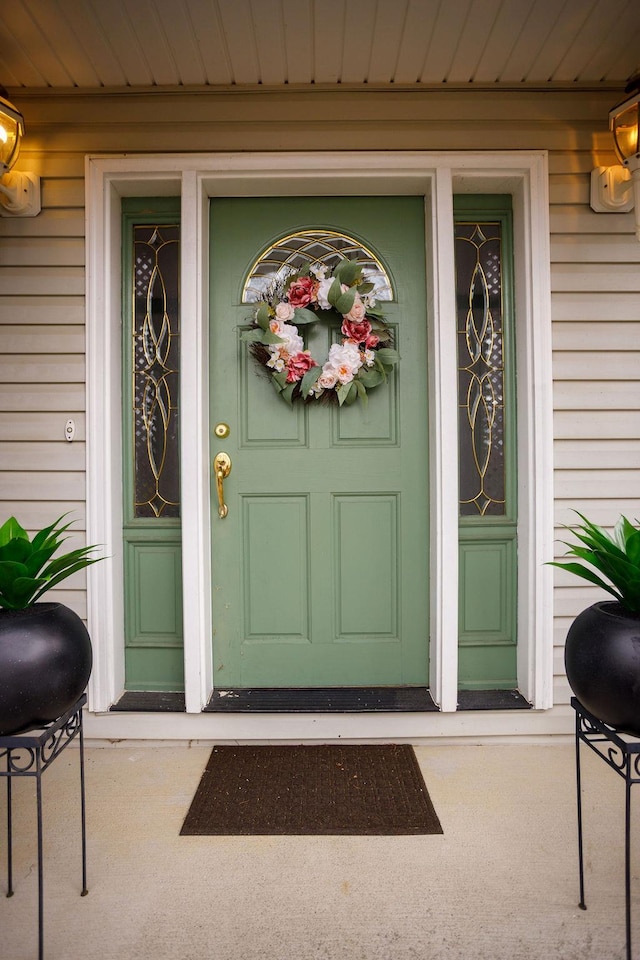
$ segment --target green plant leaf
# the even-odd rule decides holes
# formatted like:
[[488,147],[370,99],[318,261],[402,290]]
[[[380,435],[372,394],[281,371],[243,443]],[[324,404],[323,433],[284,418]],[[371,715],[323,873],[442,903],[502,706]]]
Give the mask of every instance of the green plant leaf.
[[379,350],[374,355],[373,369],[377,370],[382,376],[385,383],[387,379],[387,371],[385,367],[378,357]]
[[640,531],[632,527],[626,538],[626,552],[630,562],[640,569]]
[[296,383],[288,383],[284,388],[281,393],[282,398],[291,406],[293,401],[292,395],[296,385]]
[[[0,547],[0,607],[7,609],[22,609],[29,606],[48,590],[75,572],[104,558],[90,556],[97,549],[96,545],[80,547],[53,559],[53,555],[67,538],[62,536],[72,523],[61,523],[67,515],[63,514],[55,523],[44,528],[34,535],[32,542],[26,534]],[[23,528],[16,522],[5,528],[24,532]]]
[[341,294],[335,304],[335,308],[337,312],[344,316],[350,312],[354,303],[357,290],[354,287]]
[[0,546],[7,544],[10,540],[18,538],[28,540],[28,534],[18,522],[15,517],[10,517],[0,528]]
[[78,563],[85,565],[93,562],[90,553],[97,548],[91,546],[79,548],[51,561],[48,565],[42,572],[42,576],[48,580],[63,570],[67,570]]
[[3,546],[0,546],[0,561],[6,561],[25,562],[31,556],[32,550],[32,546],[28,539],[14,538]]
[[278,336],[274,333],[269,330],[265,330],[262,335],[261,342],[266,345],[284,343],[284,339]]
[[36,602],[43,594],[74,573],[84,569],[93,564],[102,561],[102,556],[90,559],[83,559],[63,570],[51,579],[46,579],[43,585],[34,596],[32,602]]
[[335,272],[335,276],[339,279],[341,283],[351,287],[362,275],[362,266],[355,260],[342,259]]
[[300,387],[302,395],[305,399],[308,396],[309,392],[317,380],[321,372],[321,367],[315,366],[310,369],[305,373],[300,382]]
[[363,369],[362,367],[359,371],[357,376],[359,381],[361,381],[364,386],[369,389],[378,385],[386,380],[385,379],[384,375],[378,370],[374,368]]
[[341,383],[336,389],[336,393],[338,398],[339,404],[341,406],[346,402],[347,398],[352,383],[344,384]]
[[354,403],[358,397],[358,393],[355,379],[348,385],[349,387],[344,403],[347,405],[350,405]]
[[335,278],[328,292],[327,297],[328,302],[335,308],[337,302],[342,295],[342,291],[341,286],[339,279]]
[[258,306],[255,315],[255,322],[264,330],[268,329],[269,324],[271,317],[271,309],[268,303],[263,301]]
[[259,327],[246,331],[241,334],[241,341],[246,343],[251,342],[263,342],[264,330]]
[[28,570],[25,564],[15,561],[0,561],[0,589],[4,589],[5,585],[20,577],[28,576]]
[[376,354],[379,360],[384,364],[392,365],[400,361],[400,356],[396,350],[388,348],[382,348],[376,351]]
[[55,552],[57,548],[56,544],[36,551],[24,560],[30,576],[36,576]]
[[297,325],[304,325],[318,322],[318,316],[314,311],[303,308],[295,308],[294,315],[294,320]]
[[620,601],[622,601],[622,597],[615,589],[600,578],[595,572],[579,563],[567,562],[559,562],[553,561],[548,564],[565,570],[577,576],[601,587],[614,596]]
[[32,543],[34,551],[53,544],[59,544],[61,535],[72,526],[71,522],[59,527],[63,519],[69,514],[65,513],[58,518],[54,523],[35,534]]
[[368,403],[368,397],[367,392],[363,383],[361,380],[356,378],[354,381],[357,392],[357,396],[361,398],[364,404],[367,405]]

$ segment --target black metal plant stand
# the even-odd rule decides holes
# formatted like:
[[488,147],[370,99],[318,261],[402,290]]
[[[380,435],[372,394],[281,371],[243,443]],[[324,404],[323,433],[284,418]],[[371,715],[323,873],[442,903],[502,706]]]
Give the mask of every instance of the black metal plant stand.
[[631,809],[631,786],[640,783],[640,739],[628,739],[593,715],[574,697],[570,700],[576,715],[575,737],[576,755],[577,808],[580,897],[579,907],[586,910],[584,894],[583,830],[582,819],[580,753],[580,742],[585,743],[625,780],[625,900],[626,960],[631,960],[631,868],[630,845]]
[[[82,723],[82,708],[88,698],[84,694],[72,708],[51,724],[32,732],[0,737],[0,776],[7,779],[7,897],[13,896],[12,829],[12,778],[17,777],[32,777],[36,779],[38,893],[38,960],[43,960],[43,895],[44,891],[43,870],[42,788],[41,784],[42,774],[72,741],[79,736],[81,811],[82,875],[82,896],[87,895],[86,868],[86,825],[83,728]],[[2,764],[3,757],[7,762]]]

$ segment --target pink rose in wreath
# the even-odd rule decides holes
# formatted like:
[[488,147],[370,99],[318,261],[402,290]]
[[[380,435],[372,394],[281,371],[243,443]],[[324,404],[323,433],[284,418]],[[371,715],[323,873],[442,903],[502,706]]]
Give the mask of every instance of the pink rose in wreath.
[[290,383],[299,381],[309,369],[317,365],[316,361],[313,359],[308,351],[298,353],[291,357],[287,364],[287,382]]
[[287,293],[288,303],[295,308],[302,308],[307,306],[314,298],[314,288],[317,282],[308,277],[303,277],[293,282],[289,287]]
[[356,323],[362,322],[365,318],[366,312],[366,308],[359,294],[356,292],[351,310],[346,314],[344,314],[344,319]]
[[374,334],[369,334],[364,341],[366,349],[372,349],[376,347],[379,343],[379,337]]
[[356,322],[345,317],[341,327],[341,331],[344,336],[356,343],[365,342],[371,334],[371,324],[367,319],[360,322]]

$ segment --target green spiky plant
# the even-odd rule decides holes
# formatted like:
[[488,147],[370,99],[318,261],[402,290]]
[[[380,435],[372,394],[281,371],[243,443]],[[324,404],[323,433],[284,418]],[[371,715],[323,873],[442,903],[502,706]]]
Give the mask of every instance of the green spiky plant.
[[36,533],[32,540],[14,517],[9,518],[0,528],[0,607],[9,610],[25,609],[36,603],[43,594],[74,573],[102,559],[90,556],[97,546],[82,547],[51,559],[66,539],[63,535],[70,527],[71,523],[62,524],[65,514],[51,525]]
[[590,565],[574,561],[551,563],[602,588],[614,597],[627,612],[634,616],[640,615],[640,527],[634,525],[624,516],[620,516],[612,534],[592,522],[576,511],[583,523],[574,528],[569,528],[582,544],[577,546],[562,540],[569,549],[565,556],[572,556]]

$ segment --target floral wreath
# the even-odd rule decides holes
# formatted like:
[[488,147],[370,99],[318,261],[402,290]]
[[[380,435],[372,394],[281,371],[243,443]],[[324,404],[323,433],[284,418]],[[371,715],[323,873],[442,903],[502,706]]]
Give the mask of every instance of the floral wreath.
[[[354,260],[343,259],[330,274],[326,265],[306,263],[299,271],[274,286],[266,299],[257,304],[251,328],[241,336],[249,345],[254,359],[270,372],[273,385],[284,401],[292,406],[294,400],[336,402],[349,405],[359,397],[366,403],[367,391],[386,381],[389,373],[399,359],[398,352],[390,347],[392,336],[374,296],[374,285],[364,281],[361,266]],[[321,365],[306,348],[297,327],[314,324],[320,319],[317,311],[330,311],[341,319],[342,341],[331,345],[327,359]]]

